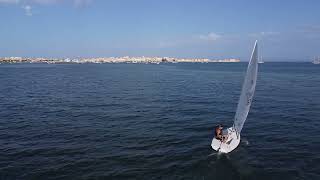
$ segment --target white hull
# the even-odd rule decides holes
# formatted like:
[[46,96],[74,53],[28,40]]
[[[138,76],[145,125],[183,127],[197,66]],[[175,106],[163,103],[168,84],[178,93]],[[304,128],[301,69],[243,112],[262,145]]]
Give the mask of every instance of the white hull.
[[225,142],[221,142],[221,141],[215,138],[212,139],[211,147],[215,150],[219,152],[226,153],[228,153],[234,150],[239,145],[240,141],[240,133],[238,137],[236,131],[232,128],[234,127],[231,127],[227,129],[228,131],[228,138]]

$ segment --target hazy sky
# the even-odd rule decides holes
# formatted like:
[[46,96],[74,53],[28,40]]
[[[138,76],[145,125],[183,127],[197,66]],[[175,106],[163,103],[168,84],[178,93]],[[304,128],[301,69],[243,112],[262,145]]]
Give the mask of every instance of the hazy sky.
[[164,56],[214,58],[240,58],[245,61],[250,54],[255,39],[259,40],[261,54],[265,59],[282,60],[307,60],[315,56],[320,56],[320,0],[266,0],[262,1],[252,0],[223,0],[219,1],[211,0],[81,0],[0,0],[0,57],[7,56],[50,56],[57,57],[94,56]]

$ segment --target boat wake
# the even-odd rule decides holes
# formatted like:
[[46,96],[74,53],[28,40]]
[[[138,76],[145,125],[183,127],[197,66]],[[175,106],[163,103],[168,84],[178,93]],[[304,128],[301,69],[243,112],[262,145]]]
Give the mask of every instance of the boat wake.
[[214,157],[218,159],[218,160],[222,158],[223,157],[228,158],[226,159],[230,159],[229,155],[225,153],[221,152],[214,152],[210,154],[209,153],[208,157]]
[[216,151],[208,155],[208,157],[215,156],[221,153]]

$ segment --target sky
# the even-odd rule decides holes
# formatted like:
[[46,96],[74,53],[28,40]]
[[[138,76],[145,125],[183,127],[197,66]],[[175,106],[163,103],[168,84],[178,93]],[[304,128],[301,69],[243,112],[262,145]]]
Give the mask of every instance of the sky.
[[274,61],[303,61],[311,59],[315,56],[320,56],[320,0],[266,0],[262,1],[250,0],[197,0],[110,0],[0,0],[0,57],[12,56],[35,57],[103,57],[126,56],[148,56],[202,58],[216,59],[221,58],[239,58],[245,62],[249,57],[255,40],[258,40],[260,54],[263,59]]

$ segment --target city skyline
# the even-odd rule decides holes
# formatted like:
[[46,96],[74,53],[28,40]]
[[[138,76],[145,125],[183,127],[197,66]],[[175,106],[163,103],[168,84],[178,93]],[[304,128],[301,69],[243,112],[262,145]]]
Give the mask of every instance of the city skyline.
[[247,60],[253,42],[258,38],[262,57],[275,61],[305,61],[320,55],[320,23],[318,19],[320,15],[317,9],[320,5],[319,1],[283,1],[279,2],[274,0],[262,2],[247,1],[233,2],[201,0],[196,3],[192,1],[166,1],[152,2],[144,0],[133,1],[65,0],[0,0],[0,20],[5,24],[0,31],[0,57],[12,56],[35,57],[108,57],[133,56],[151,56],[187,58],[207,58],[211,59],[236,58]]

